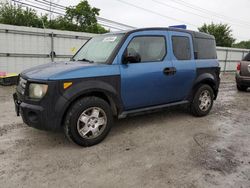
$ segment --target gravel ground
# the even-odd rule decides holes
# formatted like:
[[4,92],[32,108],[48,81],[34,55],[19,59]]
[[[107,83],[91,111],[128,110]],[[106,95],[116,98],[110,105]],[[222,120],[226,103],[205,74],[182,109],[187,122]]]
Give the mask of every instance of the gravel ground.
[[0,87],[0,187],[92,187],[120,187],[184,187],[188,188],[201,187],[230,187],[234,188],[241,187],[250,187],[250,117],[249,113],[250,105],[250,92],[237,92],[235,85],[233,75],[222,75],[222,82],[219,95],[210,114],[202,118],[196,118],[192,116],[183,108],[171,108],[162,112],[133,117],[117,121],[108,137],[101,144],[87,148],[82,148],[69,142],[62,133],[54,133],[41,131],[28,127],[22,123],[21,118],[15,116],[12,98],[14,87]]

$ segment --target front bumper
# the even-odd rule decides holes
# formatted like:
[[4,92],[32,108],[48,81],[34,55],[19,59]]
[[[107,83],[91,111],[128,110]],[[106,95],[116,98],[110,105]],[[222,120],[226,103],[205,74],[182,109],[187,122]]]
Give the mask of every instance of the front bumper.
[[56,122],[56,118],[52,118],[46,114],[48,114],[48,112],[43,107],[38,105],[28,104],[24,102],[19,101],[16,93],[14,93],[13,96],[15,107],[16,113],[18,117],[20,114],[22,118],[24,123],[31,127],[33,127],[42,130],[49,130],[53,131],[57,130],[59,126],[58,126]]
[[236,81],[237,85],[243,86],[250,87],[250,77],[242,76],[238,73],[236,73]]
[[25,93],[27,93],[28,92],[24,92],[22,95],[17,88],[16,93],[13,94],[14,105],[15,103],[15,108],[17,116],[21,115],[22,118],[24,123],[31,127],[33,127],[42,130],[56,131],[61,129],[63,127],[61,126],[65,108],[67,106],[68,102],[60,93],[56,83],[50,83],[48,85],[49,87],[48,91],[46,95],[42,100],[36,101],[29,99]]

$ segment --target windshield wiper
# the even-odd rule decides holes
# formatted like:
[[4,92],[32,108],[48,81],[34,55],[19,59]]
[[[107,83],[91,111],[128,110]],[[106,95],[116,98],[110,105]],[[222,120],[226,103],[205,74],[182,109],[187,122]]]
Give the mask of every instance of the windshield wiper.
[[77,61],[85,61],[90,63],[94,63],[94,61],[86,59],[87,58],[84,58]]

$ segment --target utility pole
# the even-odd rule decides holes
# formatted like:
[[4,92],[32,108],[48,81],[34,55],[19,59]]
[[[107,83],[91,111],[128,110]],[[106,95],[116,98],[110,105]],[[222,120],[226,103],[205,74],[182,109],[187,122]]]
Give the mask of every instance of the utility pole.
[[61,0],[57,0],[56,3],[54,0],[50,0],[49,3],[49,18],[51,22],[53,15],[52,11],[56,8],[52,5],[59,3],[58,2]]
[[52,0],[50,0],[50,9],[49,7],[50,13],[50,21],[51,23],[52,15]]

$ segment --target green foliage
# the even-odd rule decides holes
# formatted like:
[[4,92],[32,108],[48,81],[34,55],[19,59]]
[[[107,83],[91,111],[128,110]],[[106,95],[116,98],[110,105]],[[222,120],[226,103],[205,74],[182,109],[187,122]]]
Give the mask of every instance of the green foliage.
[[10,4],[1,4],[0,9],[0,23],[7,24],[23,26],[29,26],[38,27],[42,27],[42,23],[40,22],[40,18],[39,18],[34,10],[28,8],[24,9],[21,8],[21,6],[13,6]]
[[100,9],[95,8],[90,6],[87,0],[84,0],[74,7],[67,7],[65,16],[60,16],[54,19],[50,20],[49,19],[47,14],[45,15],[38,16],[35,10],[29,8],[23,9],[21,5],[14,6],[8,3],[0,5],[0,23],[13,25],[33,27],[54,29],[74,31],[84,32],[97,33],[104,33],[109,32],[105,28],[98,24],[96,18],[99,14]]
[[212,23],[208,25],[206,24],[205,24],[201,27],[197,29],[201,32],[204,32],[215,36],[217,46],[228,47],[232,47],[232,46],[235,41],[235,40],[232,35],[232,31],[229,25],[225,24],[216,24]]
[[241,48],[250,49],[250,40],[246,41],[242,41],[238,43],[233,44],[233,47],[237,48]]

